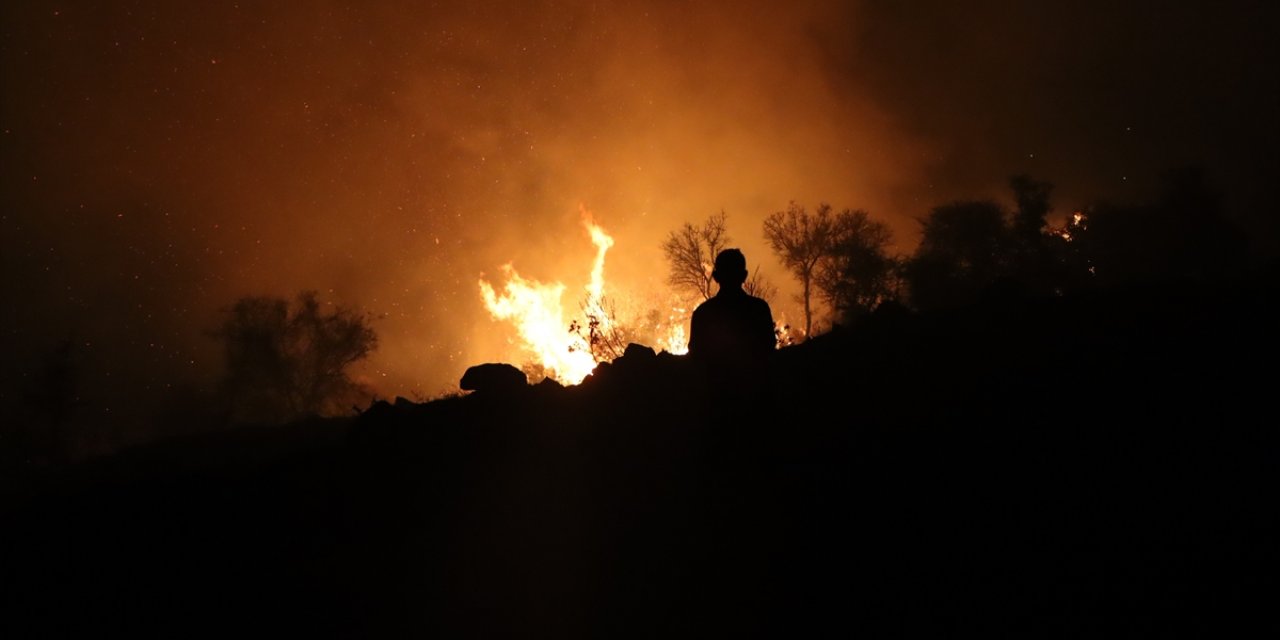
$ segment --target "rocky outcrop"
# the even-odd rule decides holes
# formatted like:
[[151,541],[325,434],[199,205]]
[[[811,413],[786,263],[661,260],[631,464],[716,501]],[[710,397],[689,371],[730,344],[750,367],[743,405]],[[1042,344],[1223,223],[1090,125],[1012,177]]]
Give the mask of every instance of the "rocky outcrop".
[[483,393],[508,393],[521,390],[528,386],[525,374],[512,365],[503,363],[486,363],[469,367],[461,378],[460,385],[461,390]]

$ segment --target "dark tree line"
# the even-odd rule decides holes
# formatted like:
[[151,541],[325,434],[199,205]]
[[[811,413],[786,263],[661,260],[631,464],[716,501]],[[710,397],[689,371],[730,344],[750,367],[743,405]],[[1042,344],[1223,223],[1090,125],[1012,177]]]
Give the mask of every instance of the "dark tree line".
[[[804,312],[803,335],[810,335],[813,329],[815,296],[843,317],[855,318],[872,310],[883,301],[895,297],[898,287],[899,260],[887,253],[893,235],[885,224],[870,218],[866,211],[848,209],[836,212],[825,202],[812,212],[793,202],[787,210],[772,214],[764,222],[765,237],[781,262],[800,283],[802,290],[797,299]],[[698,227],[687,223],[679,229],[671,232],[662,247],[669,269],[668,283],[679,291],[696,294],[704,300],[715,294],[711,272],[715,254],[732,243],[725,229],[726,214],[722,210]],[[756,266],[743,288],[750,294],[771,301],[778,291]],[[785,336],[779,344],[790,343],[790,336]]]
[[[780,261],[802,286],[799,300],[805,312],[803,336],[811,336],[819,302],[835,323],[850,324],[889,302],[924,311],[971,305],[990,295],[1062,296],[1093,289],[1139,286],[1153,282],[1200,285],[1226,281],[1242,273],[1249,265],[1247,238],[1225,215],[1222,198],[1199,168],[1182,168],[1165,173],[1161,192],[1152,202],[1137,204],[1098,202],[1071,212],[1060,225],[1051,226],[1053,184],[1024,175],[1011,178],[1012,211],[992,200],[964,200],[937,205],[921,221],[921,242],[910,256],[891,253],[894,237],[887,226],[862,209],[836,210],[825,202],[811,211],[796,203],[765,218],[763,234]],[[352,367],[374,351],[378,340],[368,317],[346,307],[322,305],[311,291],[293,298],[245,297],[232,304],[212,333],[224,350],[226,370],[216,393],[190,389],[165,418],[214,426],[227,423],[279,423],[310,415],[340,415],[369,404],[373,394],[352,378]],[[13,451],[34,452],[49,460],[63,458],[64,435],[86,403],[80,392],[73,344],[69,341],[52,350],[18,396],[11,427],[4,431]],[[669,266],[669,284],[684,293],[704,300],[714,294],[710,269],[717,251],[731,245],[723,210],[698,225],[687,224],[670,233],[662,247]],[[585,333],[600,361],[615,359],[635,336],[593,324],[589,322],[570,328]],[[777,290],[757,267],[745,289],[769,300]]]
[[1019,175],[1010,180],[1017,209],[1009,213],[993,201],[966,201],[937,206],[924,221],[921,245],[905,264],[904,277],[909,304],[921,310],[952,307],[973,303],[985,294],[998,290],[1033,296],[1060,296],[1084,290],[1155,283],[1206,283],[1225,280],[1241,274],[1248,264],[1244,234],[1224,216],[1219,195],[1210,187],[1203,172],[1193,167],[1166,172],[1160,194],[1154,203],[1135,205],[1093,204],[1069,215],[1064,224],[1052,228],[1047,223],[1052,185]]
[[[1209,282],[1238,275],[1247,264],[1245,236],[1223,214],[1221,199],[1199,168],[1183,168],[1166,172],[1161,193],[1154,203],[1136,205],[1094,204],[1072,213],[1061,226],[1050,226],[1052,183],[1021,174],[1008,180],[1015,209],[1010,210],[994,200],[961,200],[935,206],[921,221],[921,241],[911,255],[892,255],[893,235],[887,226],[861,209],[836,210],[825,202],[811,211],[794,202],[764,219],[763,234],[776,256],[801,286],[797,299],[804,313],[804,336],[811,335],[817,313],[814,304],[821,300],[834,323],[852,323],[889,301],[923,311],[968,305],[999,292],[1033,296],[1060,296],[1086,289],[1165,281]],[[714,294],[709,267],[717,250],[729,245],[723,210],[698,227],[688,224],[671,234],[663,247],[670,269],[669,283],[707,298]]]

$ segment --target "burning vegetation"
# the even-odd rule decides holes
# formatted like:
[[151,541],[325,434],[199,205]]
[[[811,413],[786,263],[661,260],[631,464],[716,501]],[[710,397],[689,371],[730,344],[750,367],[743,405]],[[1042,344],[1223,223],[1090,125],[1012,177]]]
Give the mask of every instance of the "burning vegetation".
[[580,309],[581,315],[573,316],[566,313],[563,300],[567,287],[561,281],[543,282],[522,277],[512,264],[502,265],[505,281],[500,290],[482,278],[479,282],[480,294],[492,319],[510,322],[516,328],[520,341],[519,346],[527,360],[524,368],[531,378],[549,377],[563,384],[579,384],[601,362],[610,361],[620,356],[630,342],[643,340],[675,355],[686,351],[685,324],[688,312],[682,305],[674,305],[664,313],[652,311],[635,320],[620,320],[617,297],[606,297],[604,271],[606,253],[615,244],[613,239],[583,207],[582,223],[596,250]]

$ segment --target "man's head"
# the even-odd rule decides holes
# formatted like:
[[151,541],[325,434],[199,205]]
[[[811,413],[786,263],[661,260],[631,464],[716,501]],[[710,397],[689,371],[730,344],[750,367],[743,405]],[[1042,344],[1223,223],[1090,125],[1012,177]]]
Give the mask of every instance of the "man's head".
[[716,257],[712,277],[722,286],[739,286],[746,280],[748,275],[745,258],[741,251],[735,248],[729,248],[721,251]]

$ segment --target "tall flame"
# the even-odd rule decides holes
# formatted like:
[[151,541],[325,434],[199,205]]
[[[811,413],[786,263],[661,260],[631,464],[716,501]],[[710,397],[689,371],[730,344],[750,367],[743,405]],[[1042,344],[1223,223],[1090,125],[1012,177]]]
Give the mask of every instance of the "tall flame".
[[591,281],[587,288],[591,300],[597,303],[602,299],[603,294],[604,276],[603,278],[605,256],[607,252],[614,244],[612,237],[605,233],[603,229],[594,223],[590,214],[585,208],[579,208],[583,221],[597,250],[591,274]]
[[[488,310],[495,319],[511,321],[515,324],[526,351],[554,378],[563,383],[578,384],[593,370],[596,364],[589,347],[580,336],[569,330],[570,325],[563,310],[562,297],[566,287],[562,282],[545,283],[522,278],[510,263],[502,266],[507,281],[500,294],[484,279],[479,280],[481,295]],[[601,227],[595,224],[586,209],[582,208],[583,223],[597,249],[587,290],[589,309],[600,310],[604,287],[604,263],[606,254],[614,241]],[[607,321],[606,314],[600,314],[601,318]]]

